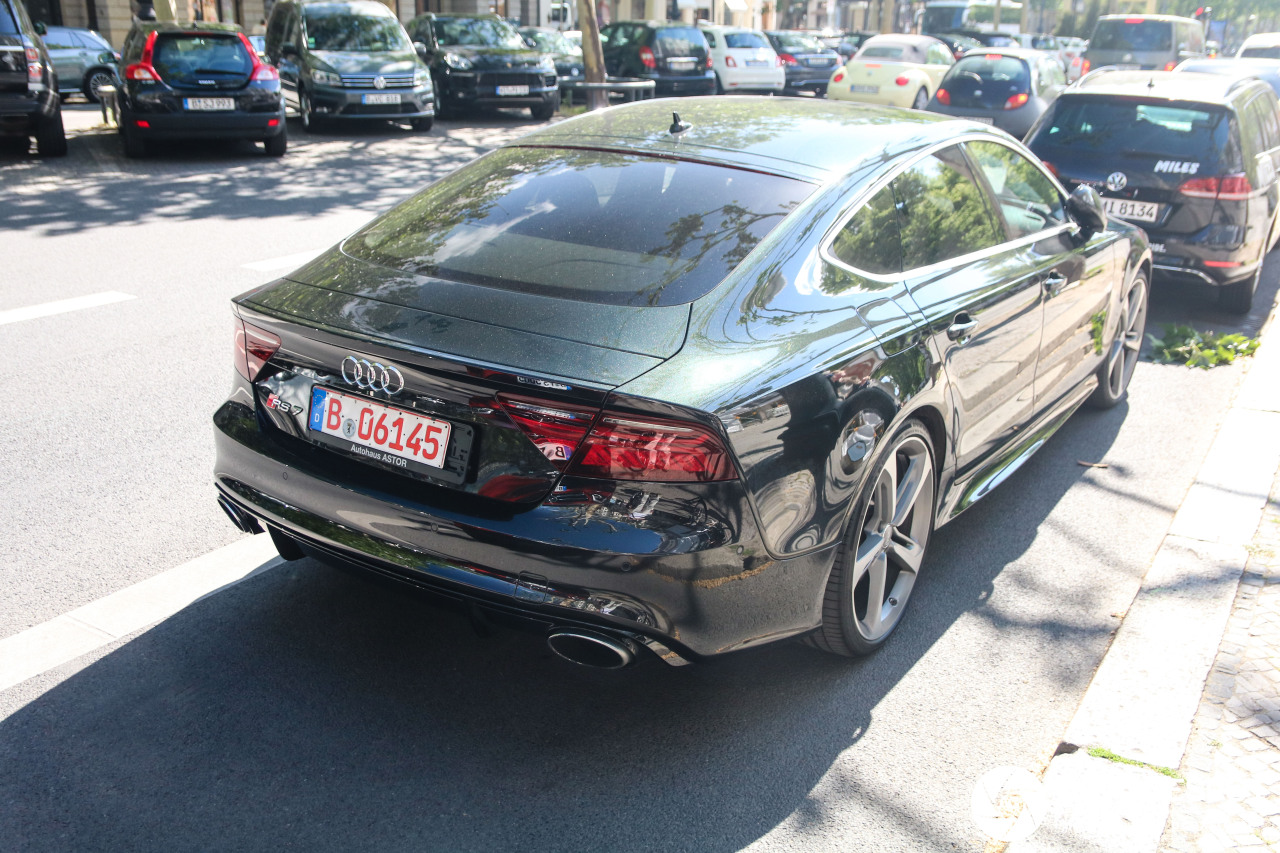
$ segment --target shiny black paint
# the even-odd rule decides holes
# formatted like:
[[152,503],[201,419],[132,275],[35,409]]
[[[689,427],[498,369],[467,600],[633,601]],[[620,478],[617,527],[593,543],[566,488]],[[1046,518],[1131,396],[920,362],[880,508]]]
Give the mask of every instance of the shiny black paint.
[[[664,134],[670,111],[646,104],[549,128],[522,144],[607,145],[674,156],[727,161],[804,177],[821,185],[709,295],[639,323],[625,347],[650,353],[624,367],[591,337],[616,334],[619,316],[581,313],[564,318],[472,289],[361,264],[334,251],[287,278],[239,298],[243,319],[279,335],[284,344],[259,385],[298,397],[313,381],[330,380],[347,350],[392,360],[405,371],[410,404],[477,428],[475,469],[459,486],[391,475],[311,446],[281,414],[254,405],[261,395],[242,379],[216,416],[218,490],[238,505],[307,544],[440,591],[553,622],[560,619],[653,637],[687,657],[708,656],[808,631],[819,625],[825,582],[875,444],[911,418],[924,423],[934,444],[939,479],[937,524],[942,524],[1014,470],[1092,390],[1105,346],[1114,339],[1122,286],[1151,259],[1139,231],[1123,225],[1089,235],[1073,224],[955,265],[883,280],[834,264],[819,250],[874,185],[932,148],[954,143],[957,128],[914,113],[811,102],[780,104],[743,98],[725,106],[692,100],[686,113],[695,129],[675,143]],[[566,388],[534,397],[696,421],[720,434],[732,450],[739,479],[720,483],[652,484],[559,477],[532,447],[491,457],[501,472],[486,469],[490,438],[508,427],[493,401],[500,392],[530,392],[519,377],[558,380]],[[500,474],[524,478],[530,489],[511,500],[485,496],[485,486]],[[964,311],[982,320],[972,341],[952,341],[946,329]],[[569,328],[593,356],[566,359]],[[1062,272],[1068,284],[1053,294],[1043,289],[1048,272]],[[878,423],[869,447],[854,433]],[[973,138],[991,138],[987,130],[961,126]],[[797,151],[799,133],[814,150]]]

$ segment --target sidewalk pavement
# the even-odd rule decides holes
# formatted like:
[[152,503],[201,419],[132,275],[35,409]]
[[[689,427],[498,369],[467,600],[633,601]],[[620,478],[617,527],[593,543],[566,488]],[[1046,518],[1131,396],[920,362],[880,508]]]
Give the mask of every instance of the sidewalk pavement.
[[1009,853],[1153,851],[1280,850],[1280,324],[1268,321],[1235,399],[1142,584],[1044,776],[1038,829],[1007,847]]

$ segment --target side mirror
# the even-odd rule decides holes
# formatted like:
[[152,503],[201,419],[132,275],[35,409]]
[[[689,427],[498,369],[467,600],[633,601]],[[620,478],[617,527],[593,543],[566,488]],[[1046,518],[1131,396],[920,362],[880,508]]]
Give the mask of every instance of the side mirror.
[[47,28],[45,23],[37,20],[34,24],[34,28],[37,34],[43,37],[47,34]]
[[416,40],[413,44],[414,49],[418,57],[426,61],[429,53],[427,45],[424,43]]
[[1102,200],[1096,190],[1089,186],[1081,184],[1069,196],[1066,203],[1066,209],[1071,218],[1088,231],[1095,232],[1105,229],[1107,222],[1107,216],[1103,207]]
[[536,48],[537,45],[533,38],[528,36],[523,36],[522,39],[527,48]]

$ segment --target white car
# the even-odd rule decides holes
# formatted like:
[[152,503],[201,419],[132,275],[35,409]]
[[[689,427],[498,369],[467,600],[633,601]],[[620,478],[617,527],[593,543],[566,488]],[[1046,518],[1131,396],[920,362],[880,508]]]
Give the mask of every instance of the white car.
[[827,98],[841,100],[924,109],[943,78],[955,61],[954,54],[943,42],[928,36],[914,35],[878,35],[867,40],[853,57],[832,75],[827,88]]
[[1272,32],[1268,33],[1257,33],[1246,38],[1237,54],[1237,58],[1255,58],[1280,59],[1280,33]]
[[744,28],[716,25],[702,25],[701,30],[709,45],[712,67],[715,73],[717,93],[740,91],[780,92],[784,89],[786,81],[785,67],[765,35],[760,31]]

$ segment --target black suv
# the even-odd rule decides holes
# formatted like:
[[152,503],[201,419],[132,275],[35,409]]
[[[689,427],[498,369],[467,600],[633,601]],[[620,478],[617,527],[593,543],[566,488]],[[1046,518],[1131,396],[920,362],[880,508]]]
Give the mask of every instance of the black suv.
[[61,115],[56,76],[49,56],[39,35],[41,26],[33,24],[20,0],[0,0],[0,142],[4,143],[6,150],[26,153],[30,137],[35,137],[38,153],[43,156],[61,156],[67,154],[67,144]]
[[127,36],[122,53],[124,70],[119,100],[119,131],[127,157],[145,156],[152,140],[197,138],[263,141],[268,155],[283,156],[287,147],[284,107],[277,69],[262,62],[246,37],[237,25],[216,23],[136,22]]
[[557,72],[552,56],[529,47],[514,26],[495,15],[462,16],[427,14],[412,19],[407,27],[421,57],[430,65],[438,115],[444,115],[472,106],[505,107],[528,107],[536,120],[548,120],[559,110],[560,98]]
[[1217,287],[1220,306],[1231,312],[1248,313],[1267,253],[1277,241],[1277,210],[1280,205],[1280,104],[1273,89],[1255,78],[1203,74],[1100,69],[1061,95],[1028,133],[1028,145],[1070,189],[1085,183],[1101,192],[1107,214],[1140,225],[1149,235],[1157,272],[1198,281]]
[[659,96],[684,95],[709,95],[715,93],[716,79],[711,66],[710,50],[704,35],[698,28],[677,22],[667,23],[651,21],[647,22],[621,22],[608,25],[600,30],[606,74],[611,76],[649,79],[655,81],[655,94]]

